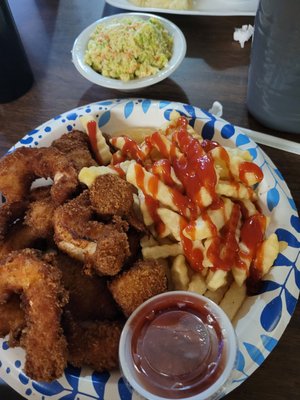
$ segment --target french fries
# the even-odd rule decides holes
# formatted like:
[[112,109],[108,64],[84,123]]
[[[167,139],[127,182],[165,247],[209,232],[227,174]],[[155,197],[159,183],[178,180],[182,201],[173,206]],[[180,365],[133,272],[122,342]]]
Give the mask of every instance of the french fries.
[[266,237],[268,218],[262,214],[256,203],[258,197],[254,187],[263,179],[262,171],[254,164],[248,151],[223,147],[216,143],[205,140],[188,123],[186,118],[173,111],[170,122],[159,129],[128,129],[125,135],[112,137],[111,144],[118,150],[111,158],[111,162],[104,166],[87,168],[80,172],[79,179],[89,187],[100,174],[111,173],[119,173],[138,190],[134,200],[150,233],[140,240],[144,259],[165,259],[169,261],[169,287],[176,290],[190,290],[206,296],[219,304],[231,319],[235,317],[247,295],[247,281],[255,276],[261,279],[270,269],[280,250],[276,233]]

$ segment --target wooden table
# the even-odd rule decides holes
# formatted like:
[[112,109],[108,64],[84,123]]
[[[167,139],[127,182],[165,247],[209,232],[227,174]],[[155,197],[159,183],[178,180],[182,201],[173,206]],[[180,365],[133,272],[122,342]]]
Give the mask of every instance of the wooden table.
[[[0,149],[1,155],[27,132],[56,115],[75,107],[96,101],[112,98],[127,97],[129,94],[99,87],[90,83],[80,76],[72,64],[70,51],[75,38],[86,26],[101,17],[125,11],[110,6],[99,0],[90,0],[86,2],[79,0],[27,0],[26,5],[16,0],[10,0],[11,7],[33,70],[35,82],[31,90],[22,97],[10,103],[0,105]],[[169,78],[145,90],[130,93],[131,96],[170,100],[183,102],[209,109],[216,99],[224,105],[224,118],[237,125],[269,133],[269,129],[263,127],[248,114],[245,103],[250,49],[249,41],[243,50],[238,43],[232,40],[234,28],[253,22],[254,17],[216,17],[190,16],[163,14],[180,27],[185,35],[188,47],[186,57],[178,70]],[[298,305],[290,323],[278,345],[261,367],[242,385],[225,398],[229,400],[241,399],[246,400],[262,399],[267,400],[300,399],[300,382],[299,378],[300,362],[300,306]],[[280,169],[291,191],[297,206],[300,210],[300,157],[278,150],[262,147]],[[272,131],[272,135],[286,138],[299,142],[300,136]],[[19,399],[20,395],[3,396],[0,391],[0,399]]]

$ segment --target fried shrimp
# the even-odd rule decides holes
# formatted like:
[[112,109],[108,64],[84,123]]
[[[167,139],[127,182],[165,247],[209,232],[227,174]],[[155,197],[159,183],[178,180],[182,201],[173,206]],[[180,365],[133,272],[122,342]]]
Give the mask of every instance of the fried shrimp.
[[149,260],[145,261],[139,260],[129,270],[114,278],[109,285],[109,288],[115,300],[122,310],[125,316],[129,317],[136,308],[145,301],[153,296],[166,291],[167,289],[167,278],[165,272],[165,267],[154,260]]
[[113,223],[105,224],[96,220],[93,220],[94,212],[91,206],[88,189],[74,199],[57,208],[54,214],[54,238],[58,247],[72,257],[85,263],[87,272],[94,271],[100,275],[116,275],[121,269],[126,259],[130,254],[128,240],[125,230],[126,223]]
[[66,327],[65,331],[68,343],[68,362],[72,365],[76,367],[88,366],[92,368],[97,372],[110,371],[118,366],[118,346],[123,324],[118,321],[94,321],[76,322],[71,318],[67,318]]
[[18,221],[10,228],[4,240],[0,241],[0,259],[7,256],[12,251],[24,249],[29,247],[32,248],[38,248],[43,247],[44,242],[29,226],[23,225],[22,221]]
[[24,224],[31,228],[34,234],[38,237],[45,239],[53,236],[53,217],[56,205],[53,201],[51,195],[47,198],[37,200],[30,203],[26,212],[24,220]]
[[7,203],[3,204],[0,209],[0,240],[3,240],[11,224],[16,220],[23,217],[25,211],[28,205],[28,201],[17,201],[19,202]]
[[54,147],[31,148],[21,147],[6,156],[0,160],[0,190],[6,199],[8,203],[18,202],[24,200],[28,195],[32,182],[37,178],[51,178],[54,182],[51,188],[51,194],[53,201],[59,204],[63,203],[75,190],[78,184],[77,173],[75,168],[68,160],[64,154]]
[[21,308],[21,304],[20,299],[18,295],[12,295],[9,299],[5,304],[0,304],[0,337],[4,337],[8,334],[10,334],[10,345],[15,345],[20,334],[22,330],[25,326],[25,315],[23,309]]
[[97,246],[93,255],[87,258],[87,262],[85,268],[86,273],[90,273],[94,271],[101,275],[112,276],[117,274],[121,269],[126,259],[130,254],[128,239],[126,233],[120,231],[112,224],[104,225],[98,237]]
[[26,350],[26,356],[25,371],[27,375],[33,379],[48,382],[61,376],[66,365],[66,341],[61,328],[60,323],[62,308],[66,301],[66,294],[61,285],[61,274],[59,270],[41,260],[37,251],[28,249],[12,253],[6,258],[1,260],[0,269],[0,304],[6,303],[12,293],[21,293],[22,304],[25,312],[26,328],[23,332],[21,339],[21,344]]
[[64,153],[68,160],[72,162],[78,172],[84,167],[96,166],[98,164],[94,159],[90,150],[90,145],[87,133],[77,130],[72,131],[72,132],[64,134],[58,139],[52,142],[51,147],[55,147],[63,153]]
[[72,316],[75,320],[99,320],[105,319],[114,320],[119,314],[118,308],[110,292],[107,287],[106,279],[95,275],[91,276],[84,274],[83,269],[83,264],[62,253],[51,253],[45,255],[45,260],[57,266],[62,273],[62,280],[64,288],[69,292],[69,302],[65,305],[65,310],[70,312]]
[[51,185],[48,185],[44,186],[40,186],[32,188],[29,193],[29,201],[32,202],[40,200],[48,199],[51,195]]
[[126,181],[121,178],[117,175],[111,174],[105,174],[97,177],[90,188],[90,198],[93,209],[101,216],[108,216],[117,215],[122,216],[129,213],[133,204],[133,193],[134,187]]

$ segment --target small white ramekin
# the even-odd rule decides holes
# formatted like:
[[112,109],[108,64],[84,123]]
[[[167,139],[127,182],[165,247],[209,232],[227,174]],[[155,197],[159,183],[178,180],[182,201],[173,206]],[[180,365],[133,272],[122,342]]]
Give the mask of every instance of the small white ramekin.
[[[175,399],[202,400],[214,400],[219,399],[225,395],[227,385],[230,381],[230,377],[235,365],[237,354],[237,340],[234,329],[228,317],[219,306],[209,299],[194,292],[180,291],[171,291],[153,297],[145,302],[137,308],[127,321],[122,332],[119,347],[119,359],[121,372],[130,390],[134,391],[147,400],[171,400]],[[139,378],[134,365],[132,354],[132,339],[134,331],[133,323],[144,312],[147,306],[147,314],[152,304],[154,308],[157,302],[170,301],[171,297],[180,303],[184,299],[190,302],[196,302],[200,300],[208,311],[212,314],[220,326],[225,349],[224,356],[224,368],[222,372],[212,384],[203,391],[184,397],[162,397],[147,390]]]
[[[173,23],[167,19],[156,15],[145,13],[123,13],[109,16],[96,21],[82,31],[73,44],[72,53],[72,60],[79,73],[85,78],[91,82],[100,86],[123,91],[131,91],[147,87],[157,83],[163,80],[169,76],[179,67],[185,56],[187,47],[184,35],[180,29]],[[127,81],[106,77],[97,72],[84,62],[84,58],[90,36],[98,24],[106,24],[116,20],[131,16],[135,16],[145,20],[152,18],[159,20],[173,38],[173,53],[168,65],[153,75],[147,77],[134,79]]]

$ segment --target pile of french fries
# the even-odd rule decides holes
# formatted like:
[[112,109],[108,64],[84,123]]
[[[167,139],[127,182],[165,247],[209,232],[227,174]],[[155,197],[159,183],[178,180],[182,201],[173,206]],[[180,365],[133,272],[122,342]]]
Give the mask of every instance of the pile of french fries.
[[[222,307],[232,321],[247,296],[246,280],[249,276],[251,265],[259,265],[261,278],[267,274],[279,253],[279,244],[276,234],[265,235],[269,219],[261,213],[257,205],[257,194],[254,188],[262,178],[262,173],[257,166],[241,174],[242,166],[253,162],[249,152],[236,148],[231,148],[218,145],[209,147],[206,152],[213,163],[216,179],[213,197],[204,185],[196,194],[197,203],[192,213],[189,207],[179,207],[175,198],[176,194],[189,201],[187,188],[175,173],[172,163],[185,157],[184,151],[176,141],[178,129],[182,129],[179,123],[183,117],[173,110],[170,121],[156,131],[139,128],[128,129],[111,138],[111,143],[117,151],[112,155],[108,146],[103,149],[103,136],[96,123],[99,148],[107,164],[97,167],[83,168],[79,175],[80,181],[89,187],[99,175],[110,173],[118,174],[136,187],[135,208],[150,232],[141,240],[142,254],[145,259],[163,259],[168,267],[170,290],[183,290],[194,291],[211,299]],[[223,234],[224,230],[232,219],[232,213],[238,209],[234,236],[240,263],[233,262],[228,268],[221,268],[211,255],[213,245]],[[263,222],[263,236],[254,254],[244,241],[241,232],[246,219],[257,215]],[[201,262],[192,265],[186,251],[186,240],[191,244],[192,250],[201,253]],[[189,136],[202,143],[204,138],[186,123],[185,128]],[[221,240],[218,257],[221,261],[224,254],[230,251]],[[167,179],[161,166],[161,160],[166,160],[170,166]],[[85,116],[81,121],[85,130],[91,120],[97,121],[91,116]],[[215,207],[216,202],[221,202],[222,207]]]

